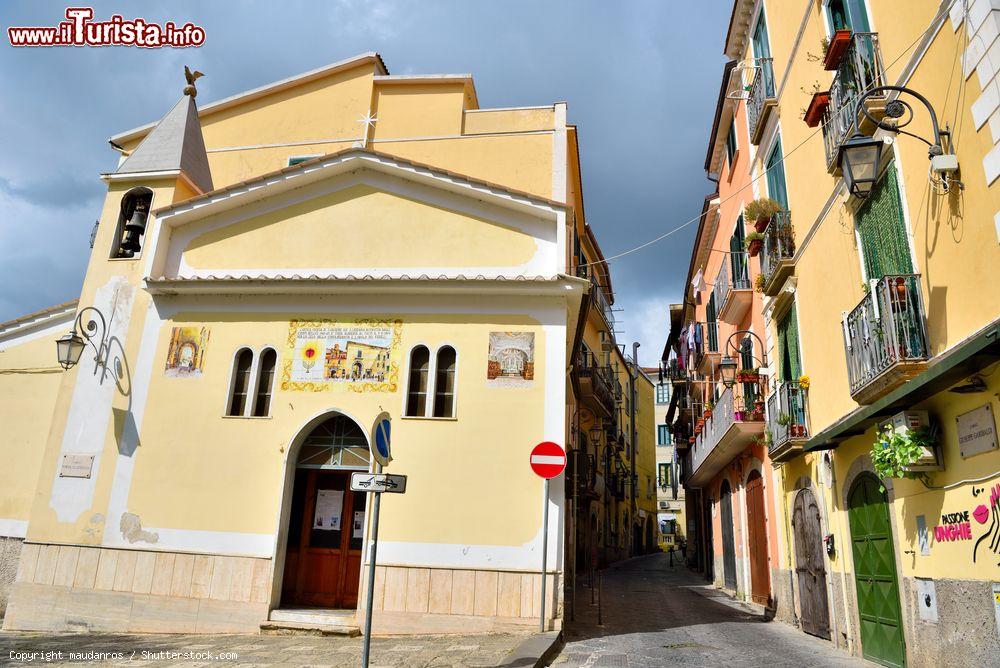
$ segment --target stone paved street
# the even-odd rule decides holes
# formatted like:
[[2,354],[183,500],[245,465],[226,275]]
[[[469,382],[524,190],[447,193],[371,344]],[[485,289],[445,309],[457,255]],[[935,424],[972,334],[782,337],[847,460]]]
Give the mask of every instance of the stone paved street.
[[766,622],[747,606],[735,602],[681,566],[670,567],[667,554],[658,554],[635,559],[604,572],[602,580],[603,608],[603,627],[597,624],[597,606],[590,606],[590,590],[582,587],[577,594],[577,612],[575,622],[568,624],[565,648],[552,664],[553,668],[594,668],[615,667],[632,668],[674,665],[693,666],[842,666],[867,666],[872,665],[836,649],[829,643],[805,634],[781,622]]
[[[154,666],[215,666],[229,664],[260,665],[355,667],[360,665],[362,638],[301,636],[207,635],[95,635],[20,633],[2,632],[0,636],[0,665],[69,665],[94,662],[85,657],[74,661],[69,652],[97,652],[122,654],[96,662],[107,665]],[[495,666],[527,636],[517,635],[478,635],[474,636],[454,636],[374,638],[371,667],[456,668]],[[63,652],[62,658],[38,656],[30,657],[13,653]]]

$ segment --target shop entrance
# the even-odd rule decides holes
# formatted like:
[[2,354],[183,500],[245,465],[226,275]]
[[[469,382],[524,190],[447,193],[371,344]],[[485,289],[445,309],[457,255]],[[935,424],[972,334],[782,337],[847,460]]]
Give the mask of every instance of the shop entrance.
[[367,439],[358,425],[344,415],[336,415],[319,424],[304,441],[299,452],[294,479],[287,537],[282,589],[282,606],[311,606],[327,608],[352,608],[357,606],[365,526],[365,493],[349,491],[351,471],[369,471]]

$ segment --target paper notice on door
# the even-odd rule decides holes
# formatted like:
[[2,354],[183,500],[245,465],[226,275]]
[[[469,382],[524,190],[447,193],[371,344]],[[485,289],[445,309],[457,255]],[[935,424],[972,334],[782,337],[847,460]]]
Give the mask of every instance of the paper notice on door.
[[354,513],[352,538],[363,538],[364,530],[364,525],[365,511],[355,511]]
[[340,530],[344,494],[343,490],[321,490],[317,491],[314,516],[313,529],[318,530]]

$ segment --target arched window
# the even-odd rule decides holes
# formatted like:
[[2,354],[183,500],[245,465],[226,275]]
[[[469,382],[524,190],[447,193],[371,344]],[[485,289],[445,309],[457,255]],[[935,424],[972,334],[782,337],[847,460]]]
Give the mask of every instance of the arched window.
[[111,257],[127,259],[136,257],[141,251],[153,194],[149,188],[135,188],[124,195],[121,201],[120,212]]
[[437,351],[435,382],[433,416],[438,417],[450,418],[454,417],[456,359],[456,350],[450,346],[444,346]]
[[263,417],[269,415],[276,361],[276,350],[267,347],[261,355],[258,364],[257,383],[254,402],[253,415],[257,417]]
[[405,415],[412,417],[421,417],[426,415],[430,357],[428,348],[422,345],[414,348],[411,352],[407,399]]
[[229,405],[227,416],[244,416],[247,400],[253,354],[250,349],[244,348],[239,351],[235,357]]

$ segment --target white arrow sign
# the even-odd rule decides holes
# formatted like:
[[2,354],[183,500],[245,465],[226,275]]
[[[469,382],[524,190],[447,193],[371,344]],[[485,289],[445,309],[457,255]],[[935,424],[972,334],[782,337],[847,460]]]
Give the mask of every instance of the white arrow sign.
[[351,491],[372,492],[406,493],[406,475],[390,474],[357,473],[353,473],[351,477],[351,483],[350,487]]

